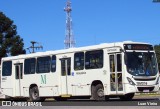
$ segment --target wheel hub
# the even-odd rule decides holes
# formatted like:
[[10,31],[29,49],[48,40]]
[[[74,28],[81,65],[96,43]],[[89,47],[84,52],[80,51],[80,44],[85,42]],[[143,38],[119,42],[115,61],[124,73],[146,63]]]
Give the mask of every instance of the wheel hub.
[[39,96],[38,95],[37,91],[34,91],[33,96],[34,100],[35,99]]
[[97,94],[99,97],[103,97],[104,95],[104,90],[103,89],[99,89],[97,92]]

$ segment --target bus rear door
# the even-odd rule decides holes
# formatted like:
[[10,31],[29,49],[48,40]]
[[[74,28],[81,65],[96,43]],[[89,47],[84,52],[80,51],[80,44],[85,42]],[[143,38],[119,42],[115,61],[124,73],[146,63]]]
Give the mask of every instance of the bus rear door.
[[68,83],[68,78],[70,77],[67,77],[71,75],[71,58],[62,58],[61,60],[60,58],[61,64],[61,96],[64,97],[70,97],[69,93],[68,90],[69,92],[68,86],[69,88]]
[[14,67],[13,67],[15,74],[15,95],[16,97],[21,96],[23,96],[23,89],[22,85],[23,75],[23,63],[20,62],[16,63],[18,62],[14,63]]

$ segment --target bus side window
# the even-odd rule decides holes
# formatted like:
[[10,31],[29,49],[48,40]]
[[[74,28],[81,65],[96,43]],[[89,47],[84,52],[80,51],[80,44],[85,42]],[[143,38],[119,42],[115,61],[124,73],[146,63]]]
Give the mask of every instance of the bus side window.
[[97,50],[93,51],[87,51],[85,54],[85,68],[88,69],[94,69],[103,68],[103,50]]
[[84,52],[78,52],[80,53],[75,53],[74,56],[74,70],[83,70],[84,68]]
[[37,58],[37,71],[36,69],[37,73],[49,73],[50,72],[50,68],[51,64],[50,66],[51,62],[51,57],[49,56],[45,56],[47,57],[41,57]]
[[12,61],[5,61],[4,63],[3,61],[2,68],[2,76],[11,76],[12,72]]
[[25,59],[25,60],[24,64],[25,62],[24,67],[24,74],[34,74],[35,72],[36,63],[36,59],[35,58],[31,58],[29,59]]

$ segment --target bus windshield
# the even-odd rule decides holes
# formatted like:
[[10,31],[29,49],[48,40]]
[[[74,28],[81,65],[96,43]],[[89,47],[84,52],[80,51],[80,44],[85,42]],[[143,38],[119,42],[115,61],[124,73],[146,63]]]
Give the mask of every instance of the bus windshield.
[[126,52],[125,55],[125,61],[127,68],[127,70],[131,75],[136,76],[154,76],[156,75],[158,71],[156,59],[155,53],[151,52]]

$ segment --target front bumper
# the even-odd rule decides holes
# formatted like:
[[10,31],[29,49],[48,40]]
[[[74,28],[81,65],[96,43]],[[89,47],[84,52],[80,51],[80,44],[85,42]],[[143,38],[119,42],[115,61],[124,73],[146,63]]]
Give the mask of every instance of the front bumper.
[[148,85],[144,86],[140,86],[134,85],[126,84],[126,88],[125,93],[152,93],[160,91],[159,90],[159,85],[158,84],[156,85],[150,85],[146,86]]

